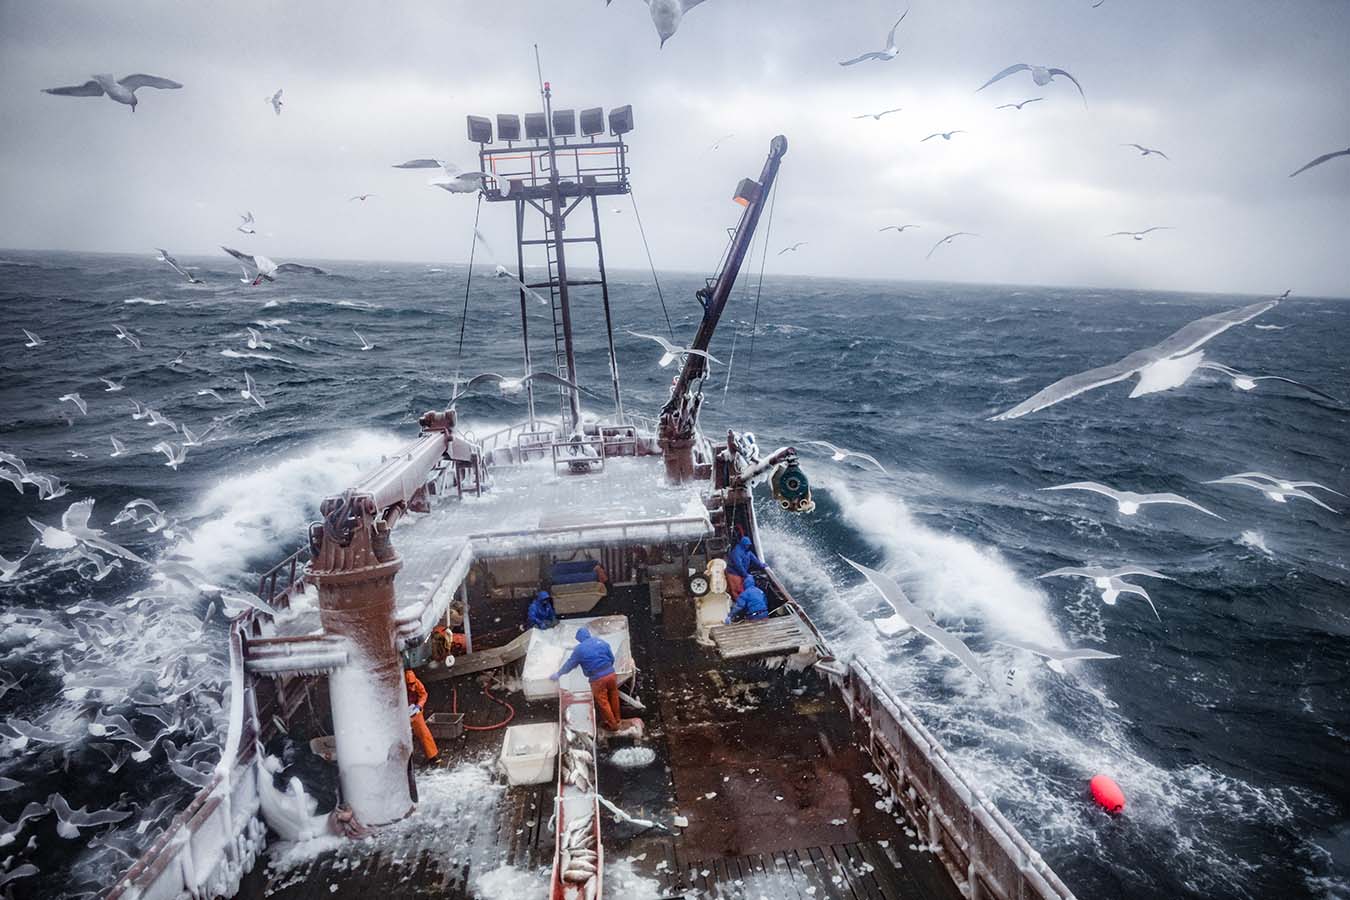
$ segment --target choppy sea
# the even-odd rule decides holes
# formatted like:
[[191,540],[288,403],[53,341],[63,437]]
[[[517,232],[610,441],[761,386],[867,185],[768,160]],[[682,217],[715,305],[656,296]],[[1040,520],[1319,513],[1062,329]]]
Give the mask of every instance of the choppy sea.
[[[1350,410],[1275,381],[1241,392],[1215,372],[1200,372],[1181,388],[1134,399],[1117,383],[1012,423],[986,420],[1059,377],[1117,359],[1202,316],[1254,301],[1244,296],[769,277],[760,296],[740,289],[711,348],[721,360],[707,386],[704,430],[751,429],[762,446],[798,445],[815,485],[816,513],[792,517],[765,503],[766,553],[840,652],[865,655],[1081,898],[1350,897],[1350,500],[1321,492],[1335,513],[1297,499],[1278,505],[1252,490],[1203,482],[1251,469],[1349,491]],[[249,590],[258,572],[299,545],[319,502],[415,433],[416,414],[446,404],[455,372],[520,374],[519,299],[507,280],[474,277],[462,354],[459,349],[465,266],[329,262],[329,277],[295,276],[250,288],[229,258],[183,258],[207,284],[192,287],[147,256],[1,252],[0,259],[0,448],[68,488],[50,501],[0,481],[0,557],[18,559],[38,535],[27,519],[54,525],[73,501],[93,499],[92,524],[144,559],[98,575],[95,564],[39,546],[0,587],[0,887],[30,897],[73,896],[106,888],[195,791],[189,782],[214,763],[225,688],[223,616],[164,563],[184,563],[221,586]],[[1210,342],[1205,357],[1250,373],[1283,375],[1350,399],[1350,301],[1297,297]],[[624,333],[666,331],[652,276],[620,271],[610,282],[626,408],[655,415],[670,385],[655,344]],[[871,624],[879,604],[838,554],[888,570],[938,622],[965,639],[994,677],[988,688],[916,637],[884,639]],[[1142,579],[1160,612],[1129,596],[1108,607],[1086,580],[1036,577],[1054,568],[1097,562],[1144,564],[1170,579]],[[1039,489],[1079,479],[1188,496],[1223,518],[1167,506],[1124,517],[1103,497]],[[598,298],[577,296],[580,380],[605,396],[609,377]],[[1120,656],[1054,672],[999,639],[1099,648]],[[668,272],[660,280],[678,338],[693,337],[701,276]],[[131,415],[135,400],[204,437],[175,472],[153,445],[183,437]],[[62,832],[44,805],[59,792],[71,806],[130,811],[125,820]],[[524,418],[520,399],[480,397],[460,403],[466,421],[504,424]],[[1112,775],[1128,797],[1125,814],[1111,819],[1089,802],[1085,782],[1098,771]],[[805,440],[825,439],[878,457],[888,474],[812,451]],[[126,503],[150,498],[171,522],[109,524]],[[267,401],[264,409],[240,398],[246,371]],[[549,333],[548,308],[530,305],[531,332]],[[121,715],[149,749],[118,738]],[[141,342],[139,350],[116,335],[120,324]],[[78,391],[88,411],[57,398]],[[22,328],[47,342],[28,349]],[[113,435],[128,451],[111,459]]]

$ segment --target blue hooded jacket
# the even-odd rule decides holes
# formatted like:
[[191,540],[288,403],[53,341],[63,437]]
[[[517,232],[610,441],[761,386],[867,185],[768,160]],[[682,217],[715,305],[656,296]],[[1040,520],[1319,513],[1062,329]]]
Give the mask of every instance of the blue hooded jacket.
[[750,574],[751,565],[761,569],[766,568],[765,563],[753,552],[751,539],[747,536],[742,536],[738,543],[729,551],[727,558],[727,569],[734,574],[744,577]]
[[551,595],[545,591],[539,591],[530,605],[527,614],[527,626],[531,628],[537,628],[542,630],[552,628],[557,624],[558,618]]
[[588,680],[593,681],[615,673],[613,652],[604,640],[592,636],[588,629],[581,627],[577,633],[578,645],[557,673],[559,677],[568,673],[579,665]]
[[746,575],[745,586],[732,608],[728,617],[728,621],[741,617],[750,621],[762,619],[768,616],[767,598],[764,593],[756,584],[753,576]]

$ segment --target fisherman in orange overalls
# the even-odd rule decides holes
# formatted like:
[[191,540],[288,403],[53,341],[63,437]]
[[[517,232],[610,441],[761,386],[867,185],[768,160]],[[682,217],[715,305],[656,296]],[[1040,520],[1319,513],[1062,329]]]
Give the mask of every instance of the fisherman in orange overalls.
[[438,748],[424,718],[423,709],[428,699],[428,691],[412,669],[405,669],[405,683],[407,695],[412,735],[426,757],[427,762],[434,762],[438,755]]

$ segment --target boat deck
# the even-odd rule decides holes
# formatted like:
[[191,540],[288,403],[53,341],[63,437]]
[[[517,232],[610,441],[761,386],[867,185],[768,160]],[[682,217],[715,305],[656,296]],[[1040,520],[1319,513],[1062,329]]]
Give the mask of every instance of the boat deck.
[[[688,827],[669,832],[616,823],[604,816],[605,896],[615,898],[705,897],[786,900],[899,900],[961,897],[938,860],[919,847],[923,839],[881,799],[865,776],[872,770],[860,724],[852,722],[835,690],[812,674],[788,673],[753,660],[722,660],[715,649],[664,637],[645,590],[619,589],[592,614],[627,614],[640,673],[633,690],[646,705],[644,746],[656,753],[645,767],[620,768],[613,753],[633,741],[615,739],[599,753],[598,791],[630,815],[670,824],[676,815],[687,817]],[[448,767],[419,773],[422,801],[416,814],[371,840],[320,847],[269,868],[265,859],[245,881],[240,896],[261,898],[480,897],[479,880],[505,866],[545,896],[554,840],[548,825],[555,785],[509,788],[491,781],[487,771],[500,749],[502,731],[472,731],[441,751]],[[499,722],[505,710],[485,699],[476,678],[429,679],[430,711],[449,710],[455,698],[469,725]],[[516,706],[515,723],[557,720],[556,702],[529,703],[515,693],[499,696]],[[496,634],[478,634],[484,643],[503,643],[511,637],[514,603]],[[510,893],[521,900],[537,895],[528,886]]]

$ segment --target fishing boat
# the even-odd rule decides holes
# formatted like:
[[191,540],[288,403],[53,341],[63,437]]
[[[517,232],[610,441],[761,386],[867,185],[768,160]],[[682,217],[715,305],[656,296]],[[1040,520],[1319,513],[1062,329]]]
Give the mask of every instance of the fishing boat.
[[[696,297],[703,313],[686,348],[666,404],[650,418],[623,407],[598,200],[630,191],[626,134],[632,130],[632,108],[580,111],[557,110],[544,83],[542,112],[524,117],[468,118],[481,165],[480,204],[510,204],[515,214],[523,364],[526,417],[516,425],[479,436],[455,404],[423,414],[407,445],[343,493],[324,499],[302,546],[260,577],[256,604],[230,623],[230,718],[221,761],[210,782],[110,891],[113,898],[479,896],[484,876],[507,869],[543,875],[537,896],[564,900],[635,896],[620,869],[660,897],[1068,899],[1072,893],[911,710],[861,659],[838,657],[774,569],[774,551],[756,521],[756,500],[807,516],[815,504],[794,448],[761,449],[748,429],[707,436],[698,422],[710,348],[789,147],[775,136],[758,177],[741,179],[732,196],[741,209],[724,258]],[[623,695],[620,727],[603,729],[586,679],[577,671],[552,679],[583,626],[611,647]],[[606,331],[613,400],[604,411],[584,410],[574,343],[581,304]],[[757,576],[771,608],[766,619],[728,623],[727,553],[746,536],[766,565]],[[415,671],[428,694],[420,712],[439,749],[433,762],[415,761],[404,671]],[[546,364],[537,367],[526,310],[541,298],[553,311]],[[553,629],[522,629],[526,606],[540,589],[551,591],[561,621]],[[311,773],[328,771],[336,784],[333,803],[321,805]],[[547,277],[531,282],[526,259],[543,252]],[[578,277],[577,254],[591,252],[598,277]]]

